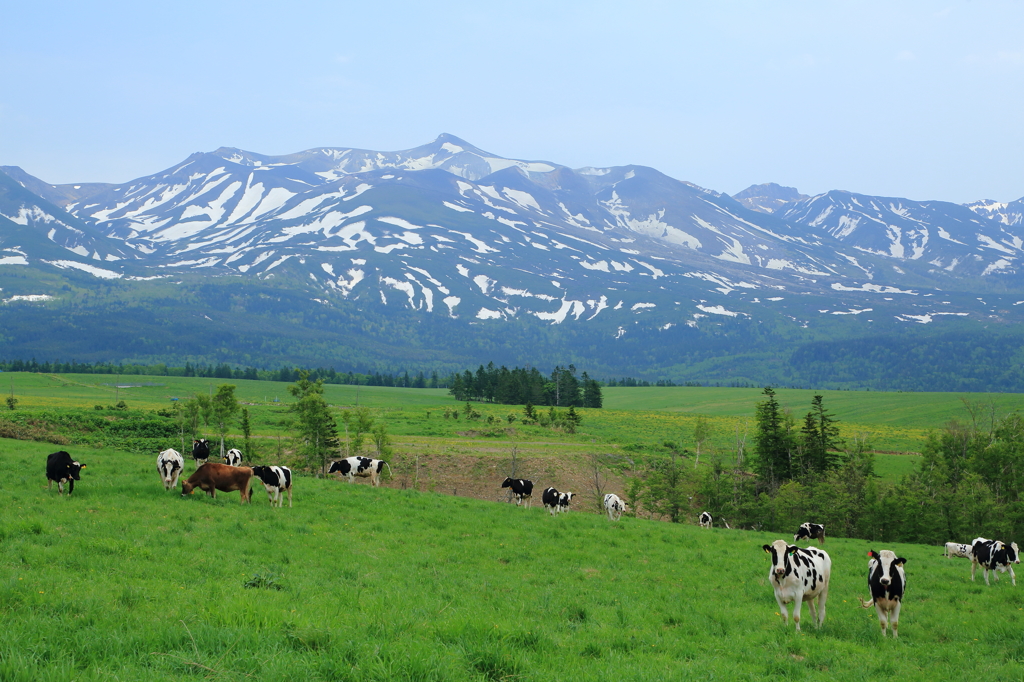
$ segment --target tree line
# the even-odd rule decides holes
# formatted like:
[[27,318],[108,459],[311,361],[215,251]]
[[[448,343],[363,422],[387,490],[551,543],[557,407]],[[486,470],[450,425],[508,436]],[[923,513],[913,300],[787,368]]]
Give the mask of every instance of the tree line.
[[[865,538],[872,541],[940,544],[949,541],[966,543],[978,536],[1015,540],[1024,530],[1024,417],[1018,412],[997,416],[994,406],[965,402],[966,419],[953,419],[927,439],[919,466],[897,482],[882,481],[875,473],[872,447],[863,435],[844,440],[839,437],[838,419],[826,409],[821,395],[816,396],[802,419],[780,408],[774,389],[764,388],[763,399],[756,407],[752,432],[737,425],[731,449],[704,451],[710,465],[699,469],[695,467],[710,433],[710,422],[700,418],[690,438],[694,450],[666,441],[670,455],[605,462],[627,473],[627,500],[639,508],[640,514],[683,523],[703,509],[712,513],[717,525],[728,523],[731,527],[791,533],[804,521],[824,523],[832,536]],[[733,455],[727,465],[724,455]]]
[[603,404],[603,396],[600,382],[590,377],[585,371],[578,377],[576,367],[571,364],[567,367],[557,366],[547,377],[535,368],[515,368],[511,370],[504,366],[496,367],[492,361],[485,368],[482,364],[475,373],[467,370],[460,374],[452,374],[449,393],[461,402],[472,400],[502,404],[523,405],[527,404],[564,407],[578,407],[601,408]]

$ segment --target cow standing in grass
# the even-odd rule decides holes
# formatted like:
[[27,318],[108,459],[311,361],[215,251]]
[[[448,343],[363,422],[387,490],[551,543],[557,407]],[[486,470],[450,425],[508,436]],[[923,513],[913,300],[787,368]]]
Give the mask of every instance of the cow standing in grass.
[[209,444],[206,439],[193,440],[193,447],[192,456],[196,465],[197,469],[202,465],[207,463],[210,455]]
[[233,467],[225,464],[208,462],[199,467],[194,474],[182,483],[182,497],[187,496],[194,493],[197,488],[206,492],[215,500],[217,491],[226,492],[239,491],[242,503],[251,502],[251,481],[254,471],[248,467]]
[[512,496],[515,500],[518,507],[525,501],[527,509],[531,506],[532,498],[533,482],[525,479],[514,479],[507,477],[502,483],[501,488],[510,488]]
[[875,606],[882,632],[883,638],[886,633],[886,622],[887,620],[894,638],[898,638],[898,624],[901,607],[907,585],[905,572],[903,566],[907,560],[899,557],[891,550],[882,550],[881,552],[869,551],[868,584],[872,600],[865,602],[858,597],[863,608]]
[[544,490],[542,494],[542,502],[544,507],[549,510],[549,511],[552,516],[559,512],[560,496],[559,491],[553,487],[549,487]]
[[971,554],[972,562],[971,579],[974,580],[976,568],[979,564],[983,568],[986,585],[989,585],[989,571],[993,573],[997,583],[999,579],[998,572],[1010,572],[1011,582],[1015,587],[1015,576],[1012,565],[1020,563],[1018,546],[1015,542],[1008,545],[998,540],[989,540],[982,538],[976,538],[972,544]]
[[355,477],[369,477],[372,486],[379,487],[380,483],[380,476],[384,467],[388,467],[389,475],[391,475],[390,466],[383,460],[357,456],[352,456],[332,463],[327,473],[337,473],[347,478],[350,483],[354,483]]
[[807,522],[799,527],[797,532],[794,536],[794,543],[798,542],[805,539],[808,540],[813,539],[817,540],[820,546],[824,544],[825,530],[825,525]]
[[225,455],[225,463],[231,466],[240,466],[243,458],[240,450],[233,448],[227,451]]
[[763,550],[773,558],[769,576],[784,624],[788,623],[788,603],[793,602],[793,619],[798,633],[800,630],[800,614],[803,601],[809,602],[816,626],[820,628],[824,622],[831,570],[831,561],[829,555],[822,550],[812,547],[800,548],[780,539],[769,545],[763,545]]
[[944,557],[949,558],[957,557],[964,558],[972,558],[972,549],[971,545],[948,542],[945,545]]
[[72,495],[74,488],[74,481],[80,480],[80,471],[87,466],[75,460],[65,451],[58,451],[47,456],[46,473],[48,481],[48,489],[52,488],[53,482],[57,482],[59,494],[64,495],[64,484],[68,483],[68,495]]
[[157,469],[163,483],[165,490],[171,490],[177,486],[179,477],[183,470],[184,462],[182,455],[173,449],[168,449],[158,454],[157,465]]
[[628,506],[626,502],[613,493],[609,493],[604,496],[604,507],[608,515],[610,520],[615,521],[619,520],[624,512],[628,510]]
[[569,506],[572,499],[576,494],[572,492],[560,492],[558,500],[558,509],[559,513],[565,512],[569,511]]
[[283,492],[287,492],[290,509],[292,505],[292,472],[288,467],[280,466],[253,466],[252,470],[254,476],[262,481],[268,494],[271,506],[283,507]]
[[712,516],[709,512],[705,511],[699,515],[698,521],[701,528],[711,528],[713,524]]

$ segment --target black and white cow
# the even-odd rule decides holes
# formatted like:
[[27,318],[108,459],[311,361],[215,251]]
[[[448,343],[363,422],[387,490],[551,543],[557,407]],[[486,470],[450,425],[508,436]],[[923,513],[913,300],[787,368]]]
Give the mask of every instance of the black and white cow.
[[805,539],[816,539],[821,546],[824,542],[825,532],[825,525],[807,522],[799,527],[797,532],[794,536],[794,542],[798,542]]
[[866,602],[858,597],[863,608],[869,608],[874,604],[884,638],[887,619],[894,638],[898,638],[898,624],[901,605],[904,598],[907,582],[903,566],[908,559],[898,557],[895,553],[889,550],[882,550],[881,552],[869,551],[868,585],[872,600]]
[[209,442],[205,439],[193,440],[193,447],[192,456],[196,464],[197,468],[208,461],[210,455]]
[[390,466],[383,460],[359,456],[353,456],[332,463],[328,473],[337,473],[347,478],[350,483],[354,483],[355,477],[369,477],[372,486],[379,487],[380,483],[380,475],[386,465],[391,476]]
[[542,494],[542,502],[544,507],[549,510],[549,511],[552,516],[559,512],[559,508],[561,495],[558,490],[553,487],[547,487]]
[[520,506],[525,500],[527,509],[531,506],[532,498],[533,482],[525,479],[514,479],[507,477],[502,483],[501,488],[510,488],[512,495],[516,502],[516,506]]
[[951,542],[947,542],[945,545],[944,557],[949,558],[957,557],[964,558],[972,558],[972,549],[971,545],[965,544],[960,544]]
[[1012,565],[1020,563],[1019,550],[1015,542],[1008,545],[998,540],[989,540],[982,538],[977,538],[973,541],[971,554],[972,564],[971,579],[974,580],[976,568],[980,564],[984,571],[986,585],[989,585],[989,571],[993,572],[996,582],[999,578],[998,573],[1003,572],[1010,572],[1011,582],[1015,587],[1015,576]]
[[240,466],[242,461],[242,454],[240,450],[233,448],[227,451],[225,455],[225,463],[231,466]]
[[628,506],[626,502],[613,493],[609,493],[604,496],[604,507],[608,515],[610,520],[615,521],[619,520],[624,512],[628,510]]
[[569,506],[572,499],[576,494],[572,492],[559,492],[558,506],[558,510],[560,513],[569,511]]
[[46,473],[48,481],[48,489],[52,488],[53,482],[57,482],[59,494],[63,495],[64,482],[68,483],[68,495],[73,494],[74,481],[80,480],[80,471],[87,466],[75,460],[65,451],[58,451],[47,456]]
[[165,490],[170,490],[176,488],[180,474],[182,473],[184,465],[184,460],[180,453],[173,449],[168,449],[158,454],[157,463],[157,469],[163,483]]
[[705,511],[699,515],[698,521],[701,528],[711,528],[713,524],[712,516],[709,512]]
[[788,624],[788,613],[787,604],[793,602],[793,619],[798,633],[800,630],[800,616],[801,606],[804,601],[809,603],[816,626],[819,627],[824,623],[831,570],[831,559],[823,550],[811,547],[801,548],[789,544],[781,539],[763,546],[764,551],[772,556],[772,561],[769,576],[784,624]]
[[292,505],[292,472],[288,467],[282,466],[252,466],[253,475],[262,481],[268,494],[271,506],[283,507],[283,493],[287,491],[290,509]]

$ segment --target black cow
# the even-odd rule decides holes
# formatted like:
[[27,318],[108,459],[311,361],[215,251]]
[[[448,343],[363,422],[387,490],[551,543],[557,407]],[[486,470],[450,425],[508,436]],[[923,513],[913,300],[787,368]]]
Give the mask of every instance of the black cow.
[[561,495],[558,490],[553,487],[547,487],[542,494],[542,502],[544,507],[549,510],[550,514],[553,515],[558,512],[561,499]]
[[289,507],[292,507],[292,474],[290,468],[283,466],[252,466],[253,474],[263,482],[272,506],[283,507],[283,492],[287,491],[289,502]]
[[533,482],[525,479],[513,479],[509,477],[503,481],[501,488],[511,488],[512,495],[515,499],[518,507],[525,500],[527,508],[531,506],[532,498]]
[[999,572],[1009,572],[1012,583],[1015,587],[1015,576],[1012,565],[1020,563],[1018,547],[1015,542],[1007,545],[1001,541],[977,538],[973,541],[971,550],[972,566],[971,579],[974,580],[976,568],[980,564],[984,571],[986,585],[989,585],[989,571],[993,572],[997,582]]
[[207,463],[210,455],[209,444],[206,439],[193,440],[193,448],[192,455],[197,467]]
[[865,602],[858,597],[863,608],[875,606],[883,636],[886,634],[886,618],[890,626],[894,637],[898,639],[898,625],[899,615],[907,583],[903,566],[908,560],[900,557],[888,549],[880,552],[868,551],[869,561],[868,584],[872,600]]
[[52,483],[57,481],[59,492],[62,496],[64,483],[68,482],[68,495],[73,493],[75,479],[80,481],[80,472],[86,465],[72,459],[71,455],[65,451],[58,451],[47,456],[46,474],[48,481],[48,489],[52,489]]
[[825,525],[806,522],[799,527],[797,532],[794,536],[794,543],[804,539],[816,539],[821,546],[824,542],[824,533]]

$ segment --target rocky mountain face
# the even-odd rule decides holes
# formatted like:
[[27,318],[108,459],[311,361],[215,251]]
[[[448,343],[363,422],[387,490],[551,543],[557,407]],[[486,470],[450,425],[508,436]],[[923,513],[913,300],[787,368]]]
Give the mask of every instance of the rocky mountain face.
[[[368,315],[475,327],[473,333],[507,335],[511,324],[556,328],[559,342],[581,333],[608,358],[621,353],[630,337],[644,338],[643,346],[668,344],[673,327],[713,335],[742,323],[822,332],[843,326],[843,334],[869,334],[882,327],[955,320],[1019,322],[1024,288],[1019,265],[1023,245],[1022,203],[979,202],[966,206],[832,191],[812,198],[774,184],[753,186],[733,197],[675,179],[645,166],[573,169],[550,162],[507,159],[479,149],[449,134],[401,153],[324,147],[284,156],[266,156],[229,148],[194,154],[173,168],[122,184],[50,185],[13,166],[0,169],[0,274],[4,300],[51,308],[76,299],[92,278],[130,289],[134,301],[171,282],[206,288],[193,299],[197,311],[211,304],[210,287],[248,286],[247,291],[286,290],[293,306],[351,320]],[[2,277],[30,270],[40,275],[20,281]],[[673,364],[670,351],[652,364]],[[416,357],[429,357],[429,348],[420,347]]]

